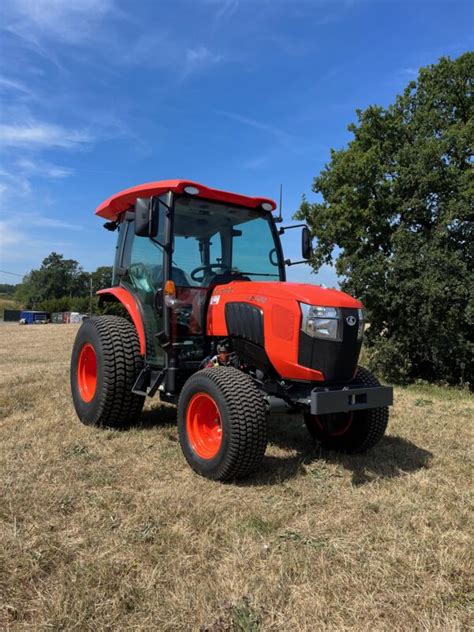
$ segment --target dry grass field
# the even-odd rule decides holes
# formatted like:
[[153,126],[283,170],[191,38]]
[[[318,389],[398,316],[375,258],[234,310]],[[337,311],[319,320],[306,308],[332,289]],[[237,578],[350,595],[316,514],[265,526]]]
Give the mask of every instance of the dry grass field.
[[1,382],[0,461],[0,630],[204,630],[209,632],[275,630],[468,630],[472,621],[469,617],[472,562],[470,555],[470,505],[473,399],[467,392],[433,387],[398,389],[387,437],[366,456],[348,457],[325,453],[312,446],[297,416],[283,415],[271,420],[269,448],[262,466],[253,478],[238,484],[217,484],[196,476],[184,462],[177,440],[174,408],[150,401],[138,427],[129,431],[97,430],[80,425],[72,408],[68,384],[69,354],[77,326],[0,326]]

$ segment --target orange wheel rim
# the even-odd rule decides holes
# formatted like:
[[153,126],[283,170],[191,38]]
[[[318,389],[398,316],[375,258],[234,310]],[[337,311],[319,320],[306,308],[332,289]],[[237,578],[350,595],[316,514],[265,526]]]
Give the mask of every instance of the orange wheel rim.
[[82,348],[79,355],[77,370],[77,378],[79,393],[84,402],[89,402],[94,398],[97,385],[97,360],[94,348],[91,344],[87,343]]
[[222,419],[217,405],[212,397],[205,393],[197,393],[191,399],[188,405],[186,413],[186,428],[189,441],[194,451],[200,458],[207,459],[211,459],[218,453],[222,443]]
[[[322,420],[321,416],[316,415],[315,420],[320,429],[327,432],[328,435],[336,437],[341,436],[347,432],[351,426],[353,421],[353,411],[343,414],[339,413],[323,415],[322,418],[326,417],[326,420]],[[329,422],[329,431],[328,428],[328,420]]]

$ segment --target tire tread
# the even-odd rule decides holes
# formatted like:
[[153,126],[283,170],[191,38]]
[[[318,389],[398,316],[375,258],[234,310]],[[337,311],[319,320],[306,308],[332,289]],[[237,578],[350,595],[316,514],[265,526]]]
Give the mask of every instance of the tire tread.
[[103,369],[103,385],[99,397],[99,404],[93,416],[89,418],[82,415],[80,420],[89,425],[100,426],[122,427],[129,425],[140,415],[144,402],[145,397],[134,394],[131,390],[143,366],[143,359],[141,355],[138,337],[135,327],[125,318],[112,315],[93,316],[83,324],[95,328],[100,339],[101,353],[100,361]]
[[[216,367],[202,370],[190,377],[182,391],[178,405],[178,414],[181,442],[186,441],[185,432],[185,422],[186,410],[189,399],[188,394],[197,383],[202,384],[202,380],[209,380],[217,386],[225,400],[229,411],[229,417],[228,421],[232,429],[230,445],[222,465],[216,472],[209,476],[215,480],[226,481],[245,477],[256,468],[263,458],[266,449],[267,439],[266,409],[262,395],[250,377],[238,369],[231,367]],[[198,470],[195,463],[184,454],[193,469]]]

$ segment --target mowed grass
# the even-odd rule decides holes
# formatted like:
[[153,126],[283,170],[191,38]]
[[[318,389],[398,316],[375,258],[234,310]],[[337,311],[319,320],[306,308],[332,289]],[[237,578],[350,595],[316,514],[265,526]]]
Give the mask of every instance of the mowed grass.
[[151,399],[137,429],[121,432],[83,427],[76,418],[69,393],[69,354],[78,327],[71,325],[21,326],[7,324],[0,326],[2,420],[0,424],[0,630],[244,630],[463,630],[469,628],[472,560],[470,545],[472,428],[474,405],[469,393],[433,387],[398,389],[387,437],[367,455],[354,457],[323,453],[311,444],[298,416],[282,415],[270,421],[270,443],[262,465],[252,478],[238,484],[217,484],[196,476],[183,460],[177,440],[174,409]]

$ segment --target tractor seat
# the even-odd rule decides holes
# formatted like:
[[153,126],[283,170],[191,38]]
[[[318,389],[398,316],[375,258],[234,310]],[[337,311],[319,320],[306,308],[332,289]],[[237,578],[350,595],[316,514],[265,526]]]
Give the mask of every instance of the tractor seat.
[[[172,266],[171,274],[171,278],[177,286],[184,287],[190,287],[191,284],[185,272],[181,269],[175,266]],[[161,265],[152,266],[152,275],[154,283],[156,288],[162,287],[163,283],[163,269]]]
[[171,277],[174,282],[176,286],[185,287],[190,287],[191,284],[185,272],[181,269],[175,266],[172,266]]
[[212,275],[203,281],[203,286],[208,286],[222,285],[227,284],[234,281],[250,281],[251,279],[244,275],[237,273],[226,272]]

